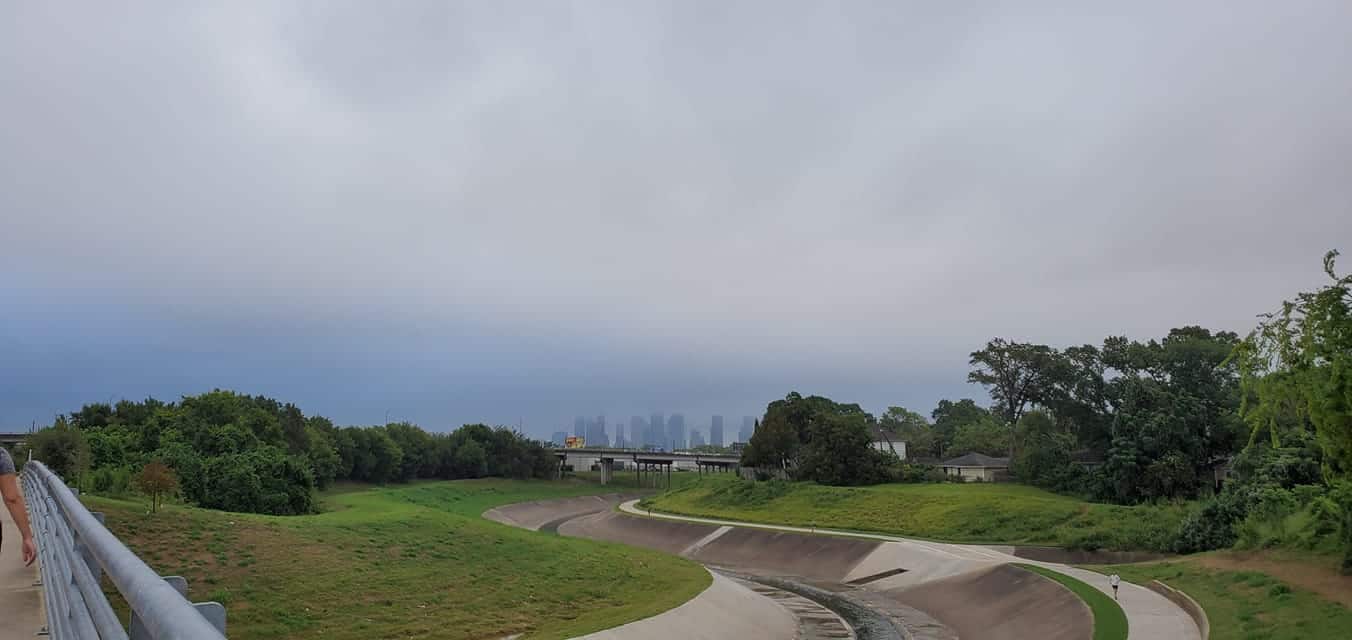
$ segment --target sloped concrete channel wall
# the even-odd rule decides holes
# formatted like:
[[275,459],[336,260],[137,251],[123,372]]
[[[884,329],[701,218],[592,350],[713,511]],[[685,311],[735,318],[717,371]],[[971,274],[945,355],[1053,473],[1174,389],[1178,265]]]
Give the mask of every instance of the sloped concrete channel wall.
[[[780,587],[816,601],[850,621],[861,640],[904,638],[910,640],[1005,640],[1016,638],[1046,638],[1054,640],[1088,640],[1093,634],[1092,616],[1081,600],[1055,582],[1011,566],[978,559],[937,557],[924,545],[736,527],[633,516],[613,511],[625,497],[617,495],[595,498],[546,501],[499,507],[485,513],[485,518],[528,529],[556,528],[559,535],[609,541],[654,549],[678,555]],[[933,565],[907,572],[897,565],[923,556]],[[722,638],[778,638],[759,632],[751,636],[698,634],[687,637]],[[596,636],[608,638],[647,638],[641,634]],[[885,611],[883,625],[878,615],[864,616],[863,611]]]
[[1079,597],[1058,583],[1012,565],[1002,565],[886,592],[892,598],[927,612],[946,622],[962,638],[981,638],[985,640],[1075,640],[1092,636],[1093,618],[1091,611]]

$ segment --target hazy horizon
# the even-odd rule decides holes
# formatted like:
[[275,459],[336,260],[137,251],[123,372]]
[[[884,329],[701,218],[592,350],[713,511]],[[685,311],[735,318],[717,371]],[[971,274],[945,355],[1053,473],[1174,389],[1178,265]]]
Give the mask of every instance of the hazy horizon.
[[1107,12],[1069,1],[1024,5],[886,2],[812,3],[181,3],[153,7],[0,1],[0,105],[0,428],[27,427],[90,402],[197,394],[217,387],[270,396],[348,425],[404,419],[438,431],[473,422],[518,425],[543,438],[580,415],[626,418],[661,411],[739,420],[792,390],[860,404],[874,414],[897,404],[928,415],[940,398],[987,397],[966,379],[968,354],[994,336],[1064,346],[1120,335],[1149,340],[1185,324],[1244,333],[1284,299],[1321,283],[1320,259],[1328,249],[1352,250],[1352,73],[1352,3],[1139,2]]

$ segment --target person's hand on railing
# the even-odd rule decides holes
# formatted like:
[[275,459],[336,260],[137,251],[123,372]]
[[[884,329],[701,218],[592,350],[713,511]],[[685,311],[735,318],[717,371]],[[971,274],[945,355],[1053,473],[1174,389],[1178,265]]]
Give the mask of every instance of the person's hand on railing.
[[24,538],[22,544],[22,553],[25,566],[31,566],[36,559],[38,554],[37,547],[34,539],[30,536]]

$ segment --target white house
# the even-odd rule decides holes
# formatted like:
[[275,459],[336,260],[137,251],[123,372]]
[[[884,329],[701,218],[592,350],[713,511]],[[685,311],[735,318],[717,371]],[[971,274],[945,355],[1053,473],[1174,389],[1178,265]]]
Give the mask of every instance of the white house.
[[877,450],[895,455],[902,460],[907,460],[907,443],[900,439],[899,435],[894,432],[875,426],[872,431],[872,441],[871,446]]

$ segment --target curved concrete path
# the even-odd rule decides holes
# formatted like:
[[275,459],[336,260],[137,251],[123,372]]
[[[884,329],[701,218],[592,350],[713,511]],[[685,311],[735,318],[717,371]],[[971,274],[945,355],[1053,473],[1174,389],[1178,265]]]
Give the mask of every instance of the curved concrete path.
[[[846,577],[846,581],[863,579],[900,567],[907,567],[906,573],[869,582],[869,588],[895,592],[939,578],[1006,563],[1023,563],[1041,566],[1075,577],[1111,596],[1113,591],[1102,574],[1057,563],[1031,561],[987,546],[931,542],[883,534],[753,523],[650,512],[636,508],[637,498],[620,503],[620,511],[631,515],[718,526],[723,533],[737,527],[877,540],[884,543],[855,566]],[[1129,640],[1200,640],[1200,633],[1191,617],[1168,599],[1142,586],[1122,581],[1118,601],[1129,621]]]
[[660,640],[725,640],[729,638],[760,638],[789,640],[796,637],[799,619],[779,603],[717,572],[711,572],[713,580],[709,587],[694,598],[675,608],[648,618],[576,638],[573,640],[630,640],[637,638]]

